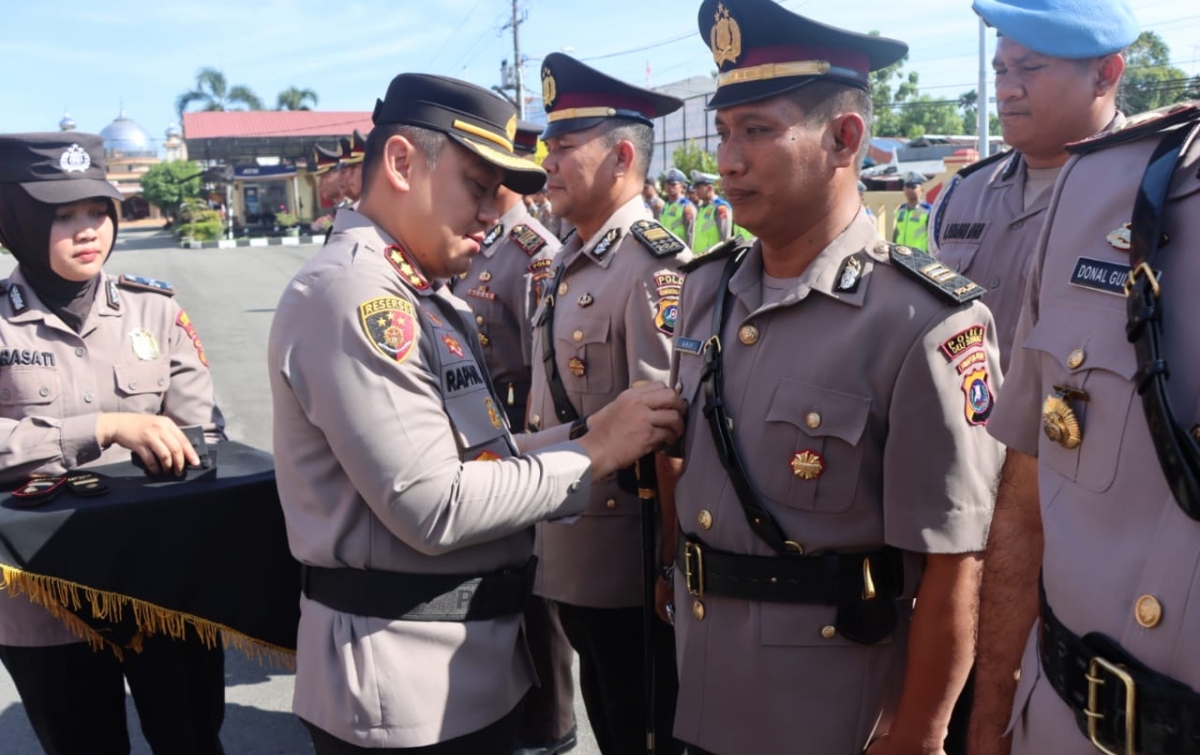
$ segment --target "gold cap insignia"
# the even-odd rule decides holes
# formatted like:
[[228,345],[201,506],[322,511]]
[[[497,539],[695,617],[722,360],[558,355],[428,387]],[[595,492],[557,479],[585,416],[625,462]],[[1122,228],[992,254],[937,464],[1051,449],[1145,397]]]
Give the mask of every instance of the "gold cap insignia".
[[804,480],[814,480],[820,477],[824,470],[824,461],[820,454],[810,450],[806,450],[795,453],[791,461],[792,473],[797,477]]
[[712,50],[715,63],[719,66],[726,62],[736,63],[742,52],[742,41],[740,27],[723,3],[719,3],[716,12],[716,22],[710,33],[710,46]]
[[557,94],[556,82],[550,69],[544,67],[542,71],[542,91],[543,105],[544,109],[548,110],[552,107]]
[[1076,390],[1056,387],[1056,392],[1045,399],[1043,407],[1043,430],[1049,439],[1067,449],[1077,448],[1082,442],[1081,426],[1077,416],[1069,402],[1073,398],[1087,399],[1086,393]]
[[518,122],[515,113],[509,120],[506,125],[505,130],[506,135],[509,142],[514,141],[517,134]]

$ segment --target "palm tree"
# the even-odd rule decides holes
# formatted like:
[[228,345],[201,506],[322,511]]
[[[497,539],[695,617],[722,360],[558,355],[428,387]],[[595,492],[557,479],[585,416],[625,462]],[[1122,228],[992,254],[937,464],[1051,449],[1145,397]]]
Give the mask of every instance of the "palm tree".
[[181,94],[177,99],[176,107],[180,115],[193,103],[201,103],[203,111],[229,111],[231,105],[241,105],[250,110],[263,110],[263,105],[260,99],[247,87],[240,85],[229,87],[223,73],[213,68],[201,68],[196,77],[196,89]]
[[278,95],[276,110],[288,110],[292,111],[312,109],[306,101],[314,107],[318,104],[318,97],[314,90],[308,89],[300,89],[294,86],[290,86]]

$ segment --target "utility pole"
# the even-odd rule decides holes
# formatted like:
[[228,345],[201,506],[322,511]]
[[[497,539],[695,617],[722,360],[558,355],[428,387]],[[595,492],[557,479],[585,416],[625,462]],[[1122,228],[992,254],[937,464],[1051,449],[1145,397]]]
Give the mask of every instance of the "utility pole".
[[515,98],[519,118],[524,119],[526,115],[524,97],[523,68],[522,56],[520,51],[519,26],[527,18],[520,13],[520,0],[512,0],[512,17],[510,23],[502,28],[506,29],[511,27],[513,34],[514,59],[513,63],[514,81],[516,94]]
[[979,67],[977,105],[978,127],[978,153],[980,161],[989,156],[989,103],[990,99],[987,84],[987,25],[981,16],[979,22]]

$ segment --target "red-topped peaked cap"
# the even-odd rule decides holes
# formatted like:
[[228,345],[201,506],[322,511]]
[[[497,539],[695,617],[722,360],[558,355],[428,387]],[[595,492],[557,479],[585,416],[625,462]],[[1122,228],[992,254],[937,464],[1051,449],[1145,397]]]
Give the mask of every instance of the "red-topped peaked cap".
[[699,32],[712,53],[719,70],[717,92],[709,102],[708,109],[728,107],[773,97],[817,80],[830,80],[867,90],[869,86],[869,72],[886,67],[902,59],[908,52],[907,44],[896,40],[852,32],[822,24],[787,10],[772,0],[704,0],[698,14]]
[[562,53],[555,52],[545,57],[542,68],[542,94],[548,125],[543,135],[544,139],[593,127],[608,118],[629,120],[653,126],[653,120],[676,111],[684,105],[681,99],[631,85],[602,73]]

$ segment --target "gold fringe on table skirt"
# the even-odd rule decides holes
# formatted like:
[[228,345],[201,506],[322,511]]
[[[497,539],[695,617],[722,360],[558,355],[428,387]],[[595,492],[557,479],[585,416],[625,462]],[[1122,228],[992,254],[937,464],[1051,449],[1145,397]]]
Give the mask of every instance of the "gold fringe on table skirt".
[[[98,590],[66,580],[31,573],[0,563],[0,589],[6,590],[12,598],[23,596],[46,609],[94,649],[110,648],[121,659],[126,648],[141,652],[144,637],[161,633],[182,641],[190,624],[207,647],[215,648],[219,635],[225,649],[233,648],[250,658],[274,667],[295,671],[295,655],[293,651],[253,638],[222,625],[192,615],[170,610],[117,593]],[[93,618],[118,622],[122,620],[126,608],[132,610],[138,632],[126,647],[114,645],[72,612],[81,609],[85,600],[90,603]]]

